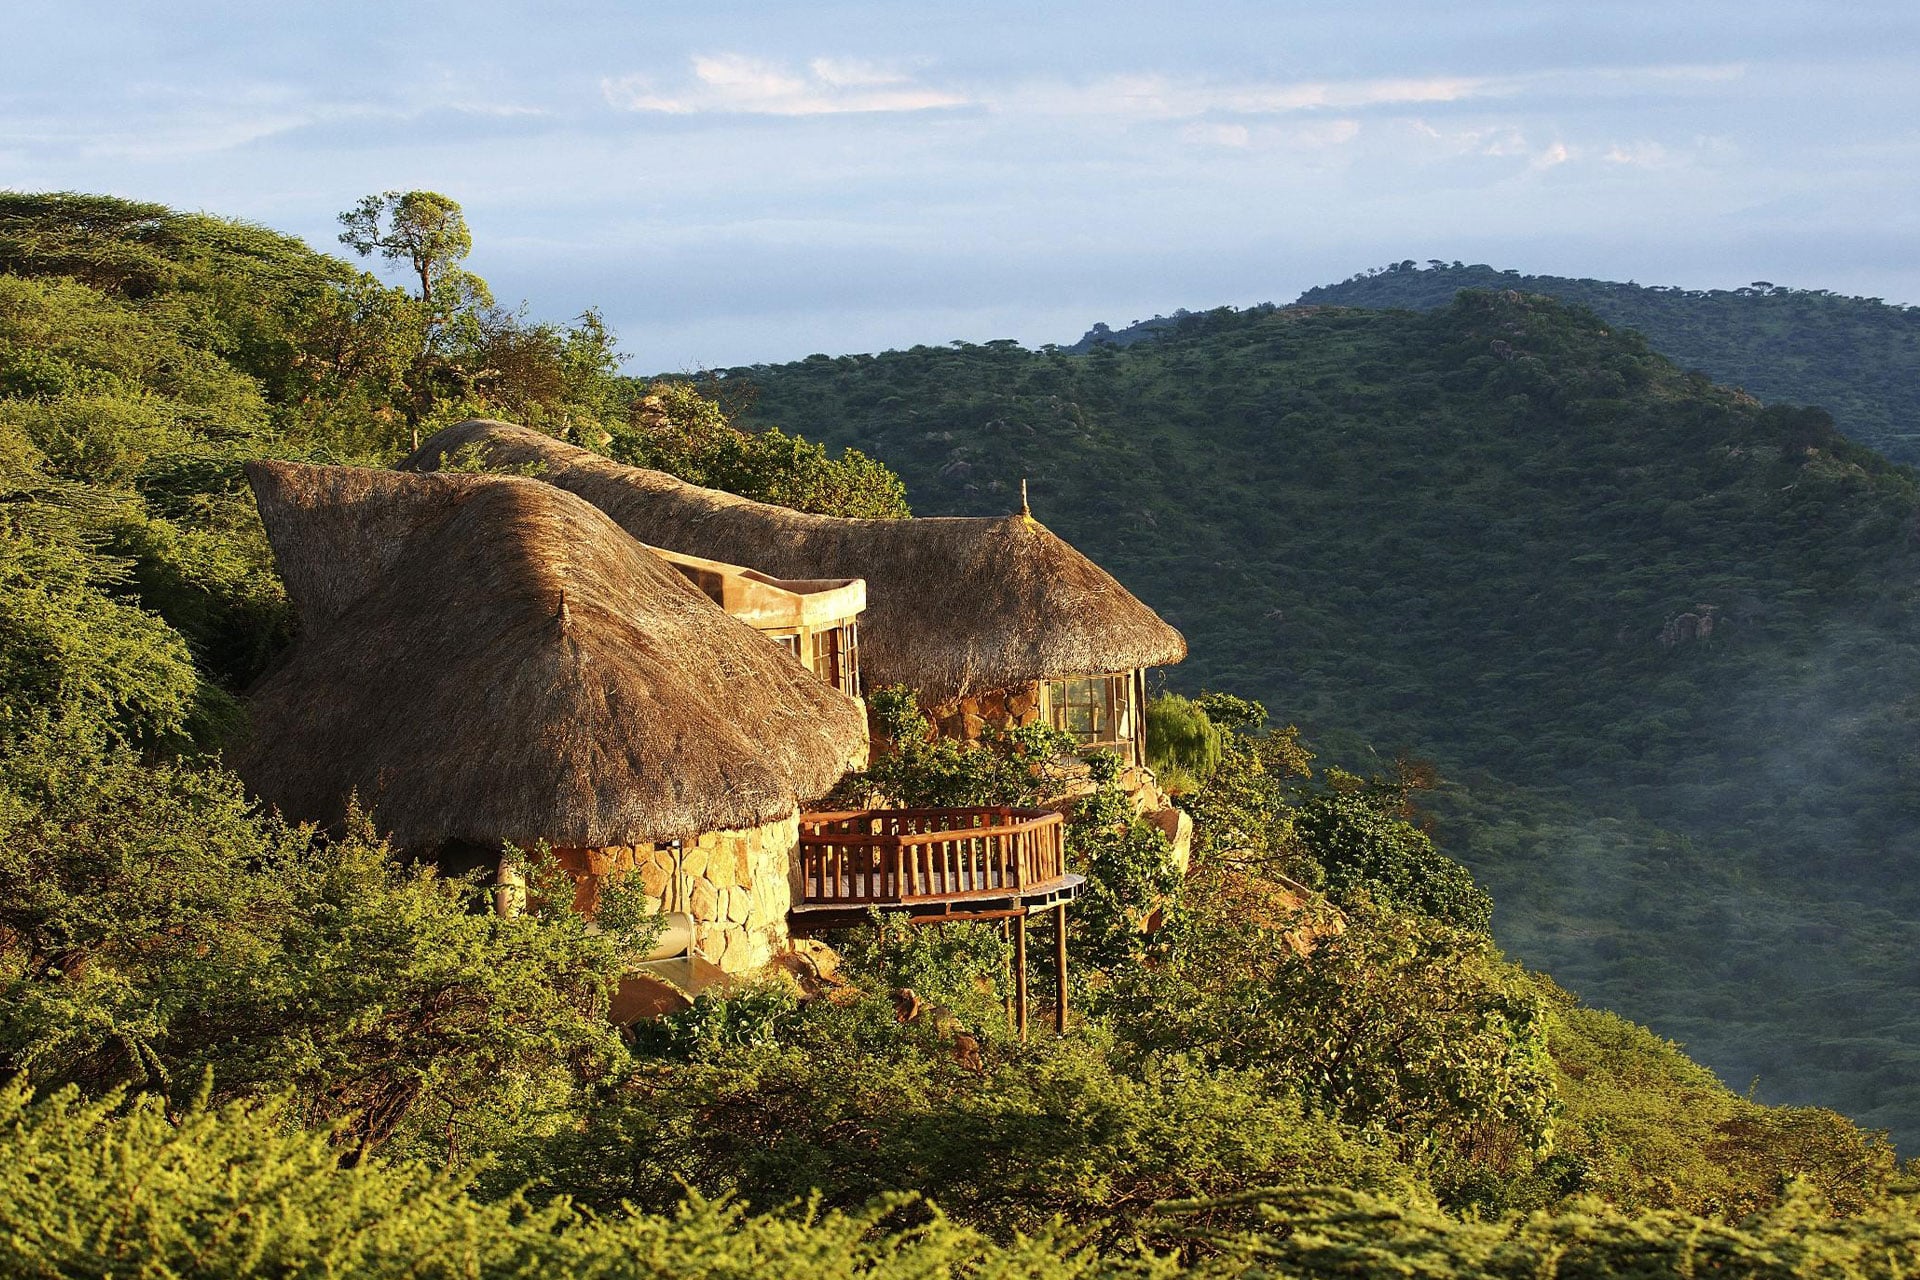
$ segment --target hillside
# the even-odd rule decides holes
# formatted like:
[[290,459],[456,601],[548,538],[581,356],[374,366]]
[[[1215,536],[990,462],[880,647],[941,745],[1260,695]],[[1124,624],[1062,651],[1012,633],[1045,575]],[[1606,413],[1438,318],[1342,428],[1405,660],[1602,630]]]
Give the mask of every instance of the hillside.
[[[774,430],[746,434],[686,382],[621,379],[588,311],[571,327],[530,321],[486,302],[485,284],[442,260],[418,297],[262,228],[100,197],[0,195],[0,1272],[118,1274],[1480,1275],[1490,1247],[1524,1273],[1696,1275],[1703,1265],[1796,1277],[1912,1263],[1919,1227],[1883,1136],[1822,1107],[1769,1107],[1717,1081],[1673,1044],[1572,996],[1500,954],[1482,889],[1410,822],[1399,787],[1323,773],[1307,779],[1308,750],[1241,697],[1204,698],[1216,763],[1190,806],[1194,861],[1183,877],[1161,832],[1133,818],[1114,756],[1062,760],[1056,736],[1030,727],[996,746],[935,741],[900,694],[875,695],[895,748],[848,788],[902,802],[1022,804],[1072,771],[1093,785],[1064,825],[1067,863],[1087,877],[1064,943],[1073,956],[1066,1034],[1021,1036],[1008,1024],[1013,949],[993,923],[879,924],[671,1016],[616,1028],[615,990],[655,935],[653,915],[611,880],[592,923],[572,909],[575,886],[536,843],[522,912],[497,913],[485,876],[462,876],[381,839],[380,802],[333,831],[291,824],[251,801],[218,750],[248,730],[244,696],[280,660],[296,623],[240,470],[259,456],[387,467],[419,433],[476,413],[513,416],[614,456],[813,512],[894,519],[908,514],[896,476],[858,455]],[[1817,422],[1674,385],[1655,361],[1644,384],[1701,402],[1694,429],[1738,436],[1730,474],[1757,468],[1832,519],[1807,553],[1842,570],[1794,608],[1851,601],[1889,561],[1882,521],[1906,518],[1906,480],[1826,437]],[[1480,777],[1447,794],[1444,832],[1488,856],[1549,930],[1621,883],[1634,858],[1714,865],[1632,820],[1594,826],[1587,867],[1529,855],[1589,811]],[[1133,392],[1108,354],[1057,383],[1072,431],[1042,422],[1054,458],[1116,485],[1143,481],[1101,416],[1120,423]],[[1021,451],[947,460],[949,498],[992,506]],[[1008,348],[935,353],[949,392],[1037,357]],[[1137,487],[1140,517],[1200,538],[1213,514]],[[1515,310],[1554,343],[1590,342],[1555,310]],[[1858,1065],[1902,1074],[1898,1040],[1859,1048]],[[1261,513],[1193,549],[1221,563]],[[989,438],[1029,442],[1024,415],[989,418]],[[1330,740],[1354,748],[1344,708],[1328,695]],[[1369,340],[1414,349],[1417,317]],[[534,486],[527,467],[460,492]],[[458,219],[458,206],[432,193],[390,193]],[[1687,652],[1706,667],[1738,634]],[[1767,562],[1799,583],[1801,551]],[[1473,454],[1491,485],[1506,453]],[[473,643],[480,596],[451,643]],[[1696,930],[1703,953],[1721,941],[1714,919]]]
[[1550,295],[1589,308],[1613,324],[1633,328],[1682,368],[1702,370],[1719,383],[1741,387],[1766,402],[1821,405],[1830,411],[1843,434],[1898,461],[1920,465],[1920,308],[1761,282],[1731,290],[1693,290],[1502,271],[1484,265],[1432,263],[1417,269],[1410,262],[1306,291],[1300,304],[1429,310],[1447,305],[1461,288],[1513,289]]
[[[1760,282],[1732,290],[1698,290],[1543,275],[1435,260],[1422,267],[1407,261],[1303,292],[1293,305],[1426,310],[1445,307],[1461,289],[1511,290],[1546,295],[1589,308],[1610,323],[1640,331],[1652,347],[1684,369],[1702,371],[1716,382],[1743,389],[1766,402],[1825,406],[1844,435],[1897,461],[1920,464],[1920,308]],[[1097,324],[1065,351],[1082,354],[1103,343],[1123,347],[1162,336],[1192,312],[1178,311],[1115,329]],[[1249,310],[1273,310],[1270,303]]]
[[757,393],[756,415],[839,445],[856,443],[901,472],[917,511],[934,514],[1008,511],[1024,475],[1038,516],[1094,556],[1189,635],[1194,657],[1167,675],[1175,688],[1223,687],[1259,697],[1352,765],[1401,754],[1431,758],[1457,783],[1436,800],[1442,839],[1495,893],[1497,934],[1525,961],[1680,1040],[1725,1075],[1773,1099],[1820,1099],[1920,1140],[1920,1027],[1908,1004],[1920,895],[1912,886],[1920,670],[1913,475],[1838,435],[1822,411],[1766,406],[1662,358],[1641,338],[1546,297],[1476,292],[1429,313],[1308,308],[1190,316],[1156,341],[1078,356],[997,342],[732,370],[724,382]]

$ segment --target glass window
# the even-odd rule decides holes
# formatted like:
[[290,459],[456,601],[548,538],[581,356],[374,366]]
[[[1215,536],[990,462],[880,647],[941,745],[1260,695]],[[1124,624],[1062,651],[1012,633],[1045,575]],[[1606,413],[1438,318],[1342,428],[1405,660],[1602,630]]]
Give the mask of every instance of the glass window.
[[837,687],[842,684],[841,657],[841,635],[838,627],[814,631],[811,638],[812,655],[811,668],[822,680]]
[[849,620],[842,630],[841,671],[840,686],[843,692],[854,698],[861,694],[858,648],[858,636],[857,621]]
[[1084,745],[1124,740],[1126,724],[1130,721],[1126,691],[1127,676],[1123,674],[1048,682],[1049,715],[1052,726],[1071,734]]

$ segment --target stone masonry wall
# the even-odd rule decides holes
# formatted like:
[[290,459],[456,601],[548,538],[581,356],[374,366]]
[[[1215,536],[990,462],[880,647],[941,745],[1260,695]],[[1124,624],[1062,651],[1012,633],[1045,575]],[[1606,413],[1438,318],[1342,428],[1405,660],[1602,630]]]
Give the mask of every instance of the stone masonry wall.
[[787,916],[794,897],[793,879],[798,875],[798,832],[796,816],[759,827],[707,833],[687,842],[678,854],[685,901],[675,886],[675,851],[669,846],[646,845],[554,850],[557,861],[575,878],[575,909],[591,917],[597,904],[601,884],[613,876],[638,875],[641,888],[656,910],[686,910],[694,920],[694,942],[702,957],[729,973],[745,973],[762,967],[788,945]]
[[978,741],[987,727],[1006,729],[1031,724],[1039,718],[1040,686],[1036,683],[977,694],[937,706],[929,714],[942,736],[966,742]]

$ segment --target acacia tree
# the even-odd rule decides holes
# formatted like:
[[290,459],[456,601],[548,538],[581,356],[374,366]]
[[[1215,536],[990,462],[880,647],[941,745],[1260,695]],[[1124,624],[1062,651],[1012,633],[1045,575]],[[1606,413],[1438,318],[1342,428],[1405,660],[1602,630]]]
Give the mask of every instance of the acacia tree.
[[390,263],[406,265],[418,279],[420,301],[431,304],[462,276],[478,281],[459,266],[472,248],[472,238],[460,205],[449,197],[429,191],[391,192],[366,196],[352,209],[338,215],[345,229],[338,239],[364,258],[377,253]]
[[454,353],[481,345],[481,320],[494,303],[486,282],[461,266],[473,244],[460,204],[445,195],[429,191],[391,191],[368,196],[338,217],[344,228],[338,240],[365,258],[377,254],[390,263],[406,267],[417,279],[419,294],[414,301],[418,324],[418,344],[406,378],[405,413],[415,449],[419,446],[420,422],[432,408],[437,384],[452,382],[458,389],[464,382]]

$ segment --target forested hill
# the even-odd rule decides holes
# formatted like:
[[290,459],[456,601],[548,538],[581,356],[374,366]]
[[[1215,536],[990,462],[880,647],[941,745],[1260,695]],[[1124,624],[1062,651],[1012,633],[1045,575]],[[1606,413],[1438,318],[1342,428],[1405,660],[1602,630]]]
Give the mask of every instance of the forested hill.
[[1611,323],[1639,330],[1655,348],[1684,368],[1703,370],[1719,382],[1743,388],[1765,401],[1827,406],[1846,435],[1903,462],[1920,463],[1920,308],[1892,306],[1876,298],[1851,297],[1760,282],[1739,289],[1702,291],[1586,279],[1527,275],[1483,265],[1430,263],[1421,269],[1409,261],[1302,293],[1299,304],[1430,310],[1444,306],[1463,288],[1511,289],[1545,294],[1589,307]]
[[1758,1078],[1763,1098],[1816,1098],[1920,1138],[1920,1024],[1908,1001],[1920,940],[1915,821],[1920,804],[1920,631],[1915,477],[1836,433],[1823,411],[1765,406],[1657,355],[1642,338],[1546,297],[1473,292],[1430,312],[1300,308],[1187,317],[1157,341],[1079,356],[998,341],[729,371],[721,385],[757,393],[756,415],[835,444],[857,443],[901,473],[921,514],[1007,512],[1028,477],[1036,516],[1085,549],[1188,634],[1193,654],[1171,683],[1247,691],[1361,764],[1411,752],[1472,785],[1443,794],[1441,835],[1493,889],[1502,941],[1582,992],[1678,1037],[1732,1080]]

